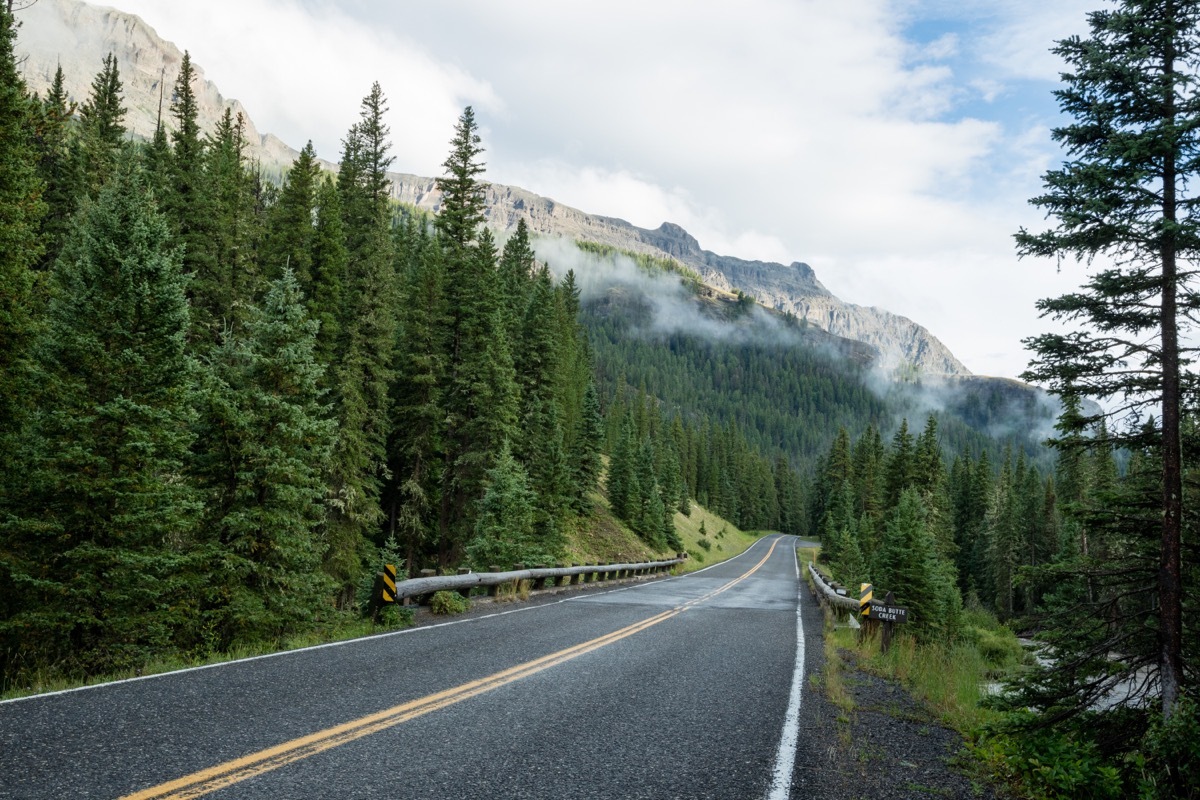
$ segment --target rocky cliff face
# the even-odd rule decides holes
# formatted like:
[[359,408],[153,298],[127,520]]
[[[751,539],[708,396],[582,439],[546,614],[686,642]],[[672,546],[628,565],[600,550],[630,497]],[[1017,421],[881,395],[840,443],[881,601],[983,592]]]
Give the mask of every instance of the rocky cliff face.
[[[971,374],[944,344],[916,322],[882,309],[848,304],[828,292],[808,265],[797,261],[788,266],[758,261],[747,261],[702,250],[697,240],[679,226],[668,222],[654,230],[642,229],[620,219],[591,215],[519,188],[493,184],[487,189],[489,223],[498,230],[512,230],[522,217],[533,233],[604,243],[628,251],[672,257],[702,275],[706,283],[727,291],[741,290],[766,307],[789,312],[834,335],[868,344],[878,351],[884,367],[910,365],[927,374],[960,375]],[[392,186],[397,200],[436,212],[442,200],[434,179],[395,173]]]
[[[679,226],[667,222],[655,230],[644,230],[619,219],[588,214],[516,187],[492,185],[487,188],[488,223],[500,231],[512,230],[521,218],[536,235],[598,242],[633,252],[672,257],[702,275],[708,284],[727,291],[741,290],[765,306],[792,313],[831,334],[866,343],[878,351],[885,366],[911,365],[929,374],[964,375],[971,374],[940,341],[917,323],[881,309],[857,306],[837,299],[820,283],[810,266],[796,261],[789,266],[718,255],[701,249],[699,242]],[[161,110],[168,124],[171,94],[183,53],[134,15],[73,0],[41,0],[21,12],[18,42],[25,78],[31,89],[44,95],[61,63],[70,97],[80,103],[88,97],[91,81],[108,52],[116,54],[128,110],[125,125],[136,138],[152,137]],[[201,65],[193,63],[199,77],[196,87],[202,130],[211,131],[226,108],[243,115],[252,160],[257,160],[268,177],[280,177],[299,153],[271,134],[260,134],[240,102],[223,97],[215,85],[204,79]],[[433,178],[393,173],[394,196],[401,201],[436,212],[442,198]]]
[[[183,53],[175,44],[161,39],[155,31],[137,16],[75,0],[40,0],[19,12],[17,52],[28,87],[43,96],[51,85],[57,66],[62,65],[68,98],[82,104],[90,94],[91,82],[102,66],[102,60],[111,52],[116,56],[127,110],[124,125],[135,138],[152,138],[160,113],[170,129],[170,104]],[[198,78],[195,86],[201,130],[212,131],[226,108],[244,117],[251,158],[259,161],[268,175],[281,175],[299,153],[271,134],[261,134],[240,102],[223,97],[216,85],[204,78],[203,67],[193,62]]]

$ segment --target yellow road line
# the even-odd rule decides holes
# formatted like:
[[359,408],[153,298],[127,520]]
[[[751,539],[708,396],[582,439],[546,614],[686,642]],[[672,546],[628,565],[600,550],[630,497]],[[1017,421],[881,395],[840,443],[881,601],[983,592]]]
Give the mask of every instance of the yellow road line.
[[186,800],[199,797],[267,772],[495,689],[606,646],[658,624],[726,591],[758,571],[770,557],[779,540],[775,539],[764,557],[747,572],[703,596],[610,633],[468,683],[420,698],[250,754],[126,796],[120,800]]

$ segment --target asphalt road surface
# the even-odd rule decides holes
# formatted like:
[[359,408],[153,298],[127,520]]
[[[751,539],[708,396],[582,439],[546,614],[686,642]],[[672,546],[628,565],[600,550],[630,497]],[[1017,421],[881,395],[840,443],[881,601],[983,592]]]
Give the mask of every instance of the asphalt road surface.
[[813,602],[801,586],[792,537],[770,536],[737,558],[691,575],[647,582],[527,607],[497,608],[499,613],[340,644],[0,704],[0,798],[454,798],[787,798],[792,781],[806,634],[819,637]]

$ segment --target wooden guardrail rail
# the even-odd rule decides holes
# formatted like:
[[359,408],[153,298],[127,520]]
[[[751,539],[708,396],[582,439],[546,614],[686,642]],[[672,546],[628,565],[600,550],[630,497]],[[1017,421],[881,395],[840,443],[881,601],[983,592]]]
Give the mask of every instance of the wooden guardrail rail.
[[[854,615],[859,611],[860,603],[858,598],[849,596],[843,588],[836,584],[831,584],[814,566],[810,561],[808,568],[822,600],[836,608],[848,610]],[[842,588],[841,594],[837,591]]]
[[465,595],[474,587],[491,587],[493,595],[496,587],[507,584],[517,585],[519,581],[530,581],[532,589],[536,591],[547,586],[565,586],[615,578],[622,578],[663,573],[686,560],[681,555],[673,559],[650,562],[597,564],[545,567],[504,571],[475,572],[453,575],[420,577],[398,582],[395,586],[395,600],[400,603],[410,598],[418,598],[420,603],[437,591],[456,591]]

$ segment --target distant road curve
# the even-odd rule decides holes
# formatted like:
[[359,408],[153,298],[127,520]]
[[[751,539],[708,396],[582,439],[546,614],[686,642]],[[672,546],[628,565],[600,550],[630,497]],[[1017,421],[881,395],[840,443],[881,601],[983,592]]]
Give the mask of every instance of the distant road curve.
[[801,589],[793,536],[768,536],[734,559],[698,572],[469,619],[273,656],[0,703],[0,797],[27,798],[356,798],[380,797],[423,798],[787,798],[792,784],[803,682],[804,620],[820,634],[811,600]]

